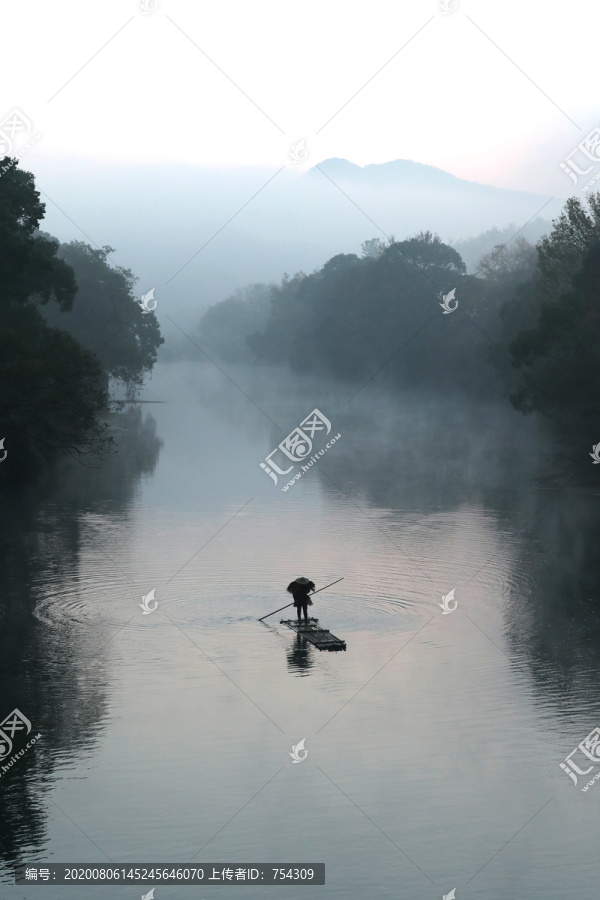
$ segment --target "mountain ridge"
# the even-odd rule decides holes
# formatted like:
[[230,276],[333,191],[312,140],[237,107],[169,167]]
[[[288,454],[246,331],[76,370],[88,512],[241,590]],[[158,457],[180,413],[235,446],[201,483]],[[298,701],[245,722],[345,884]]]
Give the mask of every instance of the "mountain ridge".
[[440,168],[412,160],[398,159],[382,163],[374,163],[361,166],[339,157],[330,157],[311,168],[304,174],[313,178],[319,174],[319,168],[332,178],[338,178],[371,188],[381,186],[404,185],[413,187],[434,186],[460,189],[468,186],[473,189],[501,192],[505,195],[535,196],[542,198],[542,195],[526,191],[503,188],[485,183],[458,177]]

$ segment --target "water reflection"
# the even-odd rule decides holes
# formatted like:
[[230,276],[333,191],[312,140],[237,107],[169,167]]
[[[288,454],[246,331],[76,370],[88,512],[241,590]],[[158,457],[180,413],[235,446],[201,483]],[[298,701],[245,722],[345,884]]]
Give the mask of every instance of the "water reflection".
[[[504,406],[434,402],[425,398],[371,399],[349,410],[338,398],[296,396],[281,418],[283,433],[257,427],[257,411],[242,398],[244,414],[217,392],[191,409],[184,389],[180,399],[157,410],[158,425],[133,410],[117,435],[122,451],[100,471],[67,470],[45,495],[13,498],[5,507],[0,541],[2,654],[0,658],[0,718],[18,706],[44,737],[0,782],[0,860],[9,863],[63,844],[98,860],[97,849],[78,844],[60,815],[46,828],[47,793],[68,766],[73,819],[93,808],[94,839],[110,853],[142,858],[149,845],[165,858],[187,858],[218,831],[211,858],[287,853],[287,838],[304,854],[325,853],[335,872],[348,871],[348,881],[328,884],[326,896],[367,897],[373,868],[378,872],[377,892],[390,891],[401,881],[407,896],[437,896],[387,845],[359,809],[440,879],[452,870],[467,879],[543,805],[561,774],[557,763],[593,728],[600,661],[600,567],[595,540],[600,524],[600,497],[538,481],[541,423],[520,418]],[[290,494],[260,493],[245,508],[260,459],[314,406],[322,407],[344,438]],[[344,574],[343,587],[322,594],[315,613],[340,636],[353,631],[349,653],[323,653],[280,624],[260,628],[254,620],[287,600],[279,595],[291,572],[318,570],[322,585]],[[314,748],[333,783],[323,804],[323,780],[267,782],[289,754],[272,723],[300,738],[332,720]],[[549,812],[537,852],[558,859],[567,831],[586,852],[594,836],[567,807],[565,821]],[[481,896],[505,896],[516,866],[531,869],[525,831],[498,862],[493,889],[482,884]],[[159,579],[171,578],[177,614],[142,617],[136,605]],[[573,710],[583,718],[555,748],[546,734]],[[117,626],[129,618],[129,603],[139,617],[123,637],[119,658],[105,649]],[[554,877],[539,865],[540,886],[526,885],[526,896],[553,898]],[[443,619],[437,605],[443,593],[457,586],[458,612]],[[307,809],[290,838],[282,798]],[[577,872],[563,855],[564,869],[585,890],[588,868]],[[131,577],[151,570],[151,582],[139,593]],[[158,722],[162,723],[160,741],[148,740]],[[297,774],[304,778],[313,756]]]
[[124,507],[134,498],[142,477],[154,473],[164,441],[157,434],[157,421],[151,414],[142,412],[140,406],[130,405],[121,412],[111,416],[111,432],[118,449],[99,469],[88,469],[74,464],[72,460],[66,458],[55,472],[54,481],[55,490],[54,499],[56,503],[68,504],[74,512],[87,503],[93,502],[96,507],[103,503],[113,502]]
[[[3,516],[0,525],[0,624],[3,638],[0,659],[0,720],[17,707],[32,723],[32,736],[41,733],[41,739],[12,765],[9,772],[0,777],[0,804],[3,820],[0,836],[0,861],[13,866],[27,849],[27,853],[43,846],[46,838],[43,809],[45,788],[59,761],[81,758],[91,753],[105,717],[108,676],[103,649],[111,633],[95,634],[66,616],[50,625],[34,615],[39,598],[48,594],[59,595],[72,588],[73,577],[86,577],[82,569],[82,522],[86,514],[97,513],[125,516],[142,474],[153,472],[162,445],[156,435],[156,424],[150,415],[143,417],[139,409],[132,408],[114,419],[119,430],[114,430],[119,451],[99,469],[84,469],[71,460],[61,462],[43,487],[10,493],[3,498]],[[27,743],[22,737],[15,741],[15,751],[20,751]]]
[[598,535],[600,531],[600,497],[573,490],[538,493],[528,509],[529,522],[518,542],[518,556],[506,608],[507,636],[510,645],[527,659],[542,698],[558,703],[563,711],[571,710],[587,696],[595,698],[600,671],[600,559],[598,552]]
[[314,666],[314,662],[312,654],[313,648],[302,635],[297,634],[295,640],[293,640],[287,652],[287,662],[289,670],[293,672],[296,670],[295,674],[305,676],[309,674],[308,670]]

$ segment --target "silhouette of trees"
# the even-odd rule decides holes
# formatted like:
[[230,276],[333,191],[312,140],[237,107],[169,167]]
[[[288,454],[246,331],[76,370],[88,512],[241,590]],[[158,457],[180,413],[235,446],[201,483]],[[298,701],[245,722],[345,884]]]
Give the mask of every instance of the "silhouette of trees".
[[32,175],[10,165],[0,179],[0,302],[2,309],[0,324],[0,433],[8,457],[0,469],[2,483],[25,481],[37,474],[61,453],[70,452],[81,457],[91,453],[107,453],[110,442],[97,416],[107,403],[101,367],[97,359],[68,335],[47,326],[38,308],[53,301],[64,311],[71,309],[76,289],[74,273],[66,263],[57,257],[57,244],[46,241],[34,233],[44,212]]
[[[481,334],[467,323],[461,332],[439,308],[442,293],[458,288],[465,307],[476,298],[477,280],[467,280],[465,267],[458,253],[429,232],[424,232],[400,243],[392,238],[385,247],[376,239],[364,243],[362,259],[353,254],[339,254],[328,261],[320,270],[309,275],[300,273],[272,288],[271,314],[264,331],[250,336],[248,341],[258,360],[270,363],[286,363],[296,372],[314,371],[350,381],[367,380],[383,369],[381,379],[407,388],[451,382],[466,389],[476,366],[486,365]],[[461,369],[452,361],[455,355],[460,355]]]
[[138,280],[129,269],[111,266],[109,257],[115,250],[108,246],[98,249],[81,242],[73,242],[58,246],[57,255],[75,272],[77,291],[70,308],[66,313],[55,306],[48,307],[44,314],[47,323],[72,335],[82,346],[96,354],[107,376],[117,379],[127,386],[130,394],[142,386],[145,375],[151,371],[157,359],[157,348],[164,342],[154,312],[144,313],[134,302],[133,287]]
[[513,364],[519,369],[520,378],[511,395],[512,404],[525,415],[537,411],[553,420],[557,432],[565,442],[598,441],[596,430],[600,404],[600,192],[588,197],[587,210],[578,198],[569,198],[549,235],[540,241],[537,248],[537,268],[535,276],[506,306],[503,312],[517,311],[519,305],[535,312],[535,319],[516,334],[510,345]]
[[[539,318],[534,327],[519,334],[510,346],[514,362],[523,372],[523,376],[511,399],[515,407],[526,414],[536,410],[566,426],[570,421],[570,428],[594,435],[600,412],[600,241],[589,246],[576,273],[571,273],[571,288],[558,296],[542,303]],[[576,264],[577,256],[568,254],[568,264]],[[561,285],[567,281],[567,271],[561,273]],[[556,255],[552,260],[552,269],[556,259]]]
[[253,356],[246,340],[248,336],[261,330],[265,325],[269,316],[271,300],[270,287],[264,284],[255,283],[238,290],[225,300],[212,306],[204,313],[199,326],[201,346],[208,345],[222,360],[230,362],[250,362]]
[[135,280],[128,270],[110,268],[107,261],[111,248],[98,251],[77,242],[60,249],[59,242],[37,231],[45,210],[32,175],[19,169],[15,161],[6,157],[0,161],[0,419],[0,434],[7,456],[0,469],[0,486],[33,479],[62,454],[69,453],[80,460],[106,456],[114,446],[102,417],[108,405],[107,383],[110,375],[139,386],[156,359],[156,349],[162,341],[154,315],[144,315],[132,305],[131,288]]
[[[266,298],[270,293],[270,309],[262,327],[250,332],[252,317],[240,298],[215,305],[205,317],[207,337],[228,359],[243,358],[239,348],[245,343],[259,363],[284,364],[299,374],[310,371],[354,383],[374,380],[400,390],[416,388],[437,392],[457,391],[474,396],[509,399],[521,413],[539,412],[553,419],[562,435],[574,437],[600,414],[600,256],[600,192],[589,197],[586,205],[576,198],[569,199],[552,228],[535,246],[521,235],[493,247],[481,257],[471,277],[458,251],[427,230],[405,240],[371,238],[362,244],[362,256],[338,253],[313,274],[284,275],[279,285],[262,286],[260,314],[265,316]],[[438,307],[442,296],[454,288],[459,305],[454,315],[444,315]],[[508,232],[493,229],[481,237],[488,248],[492,239]]]

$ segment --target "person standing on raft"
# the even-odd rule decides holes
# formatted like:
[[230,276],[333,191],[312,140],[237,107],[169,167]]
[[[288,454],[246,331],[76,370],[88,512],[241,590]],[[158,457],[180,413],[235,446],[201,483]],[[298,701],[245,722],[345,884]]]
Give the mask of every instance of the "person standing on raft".
[[304,621],[308,623],[308,605],[312,605],[312,600],[308,597],[310,591],[315,592],[315,583],[304,577],[299,577],[290,583],[286,590],[294,596],[294,605],[297,609],[298,622],[302,621],[301,614],[302,610],[304,614]]

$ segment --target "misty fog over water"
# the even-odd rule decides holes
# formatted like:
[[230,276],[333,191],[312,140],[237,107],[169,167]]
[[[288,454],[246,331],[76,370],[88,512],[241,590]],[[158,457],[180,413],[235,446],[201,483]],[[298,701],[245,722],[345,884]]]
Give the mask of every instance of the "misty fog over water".
[[213,897],[215,887],[238,897],[435,900],[586,900],[597,893],[595,842],[600,786],[600,143],[595,56],[587,47],[596,13],[589,0],[558,6],[461,0],[373,4],[195,4],[180,0],[106,0],[102,5],[34,0],[0,10],[5,77],[0,110],[0,900]]
[[[516,818],[523,822],[550,801],[503,861],[493,859],[479,877],[485,896],[506,896],[517,870],[522,895],[560,897],[575,882],[585,894],[594,884],[592,805],[570,803],[569,783],[555,762],[594,715],[599,633],[588,608],[598,597],[598,564],[593,549],[598,494],[557,488],[557,463],[549,464],[544,423],[501,406],[412,394],[395,398],[372,387],[348,404],[348,392],[313,378],[291,378],[284,370],[233,368],[227,374],[255,400],[255,406],[214,366],[179,363],[157,367],[141,399],[163,401],[127,412],[118,441],[129,450],[98,471],[69,468],[43,499],[15,509],[2,540],[8,597],[2,679],[5,703],[25,705],[33,718],[48,723],[35,763],[26,760],[8,789],[2,852],[7,867],[17,856],[100,863],[89,834],[111,860],[164,858],[184,863],[206,845],[197,860],[326,860],[327,886],[295,888],[300,894],[361,897],[369,893],[430,897],[443,885],[470,879],[502,843]],[[343,583],[315,598],[314,612],[349,644],[346,654],[320,653],[272,619],[261,625],[256,619],[286,602],[281,590],[291,575],[307,571],[320,586],[344,575]],[[258,464],[317,405],[342,437],[287,493],[275,486]],[[310,752],[303,766],[285,766],[285,753],[303,737]],[[148,618],[136,614],[137,604],[154,587],[159,606]],[[453,615],[442,616],[438,604],[452,588],[458,605]],[[105,887],[77,887],[78,896],[104,897]],[[575,522],[585,522],[576,544],[565,537]],[[566,831],[572,839],[569,860],[559,858]],[[448,835],[462,834],[460,858]],[[198,888],[178,887],[180,896],[195,896]]]

